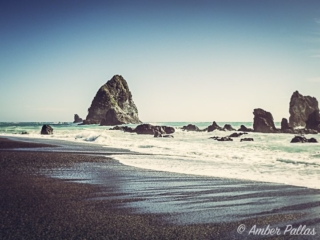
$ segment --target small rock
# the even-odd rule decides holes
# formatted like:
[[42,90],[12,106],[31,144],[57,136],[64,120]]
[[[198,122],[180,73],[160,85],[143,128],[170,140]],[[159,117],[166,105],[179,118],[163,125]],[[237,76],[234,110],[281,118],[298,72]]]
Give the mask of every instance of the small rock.
[[41,134],[44,135],[49,135],[53,134],[53,128],[49,125],[43,125],[41,130]]

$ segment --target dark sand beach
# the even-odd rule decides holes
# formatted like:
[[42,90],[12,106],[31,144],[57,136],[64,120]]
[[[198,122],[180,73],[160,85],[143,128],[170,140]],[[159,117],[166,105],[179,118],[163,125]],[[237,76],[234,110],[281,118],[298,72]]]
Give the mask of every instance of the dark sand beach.
[[[320,191],[318,190],[284,185],[186,175],[139,169],[123,165],[105,156],[112,154],[136,154],[123,150],[108,149],[92,145],[76,144],[44,139],[30,142],[1,138],[0,143],[0,220],[0,239],[267,239],[320,239]],[[297,228],[302,225],[316,230],[316,235],[294,235],[289,233],[283,235],[287,224]],[[248,233],[253,225],[265,229],[269,224],[271,228],[279,227],[280,234],[253,235]],[[241,234],[236,231],[240,224],[245,224],[246,230]]]

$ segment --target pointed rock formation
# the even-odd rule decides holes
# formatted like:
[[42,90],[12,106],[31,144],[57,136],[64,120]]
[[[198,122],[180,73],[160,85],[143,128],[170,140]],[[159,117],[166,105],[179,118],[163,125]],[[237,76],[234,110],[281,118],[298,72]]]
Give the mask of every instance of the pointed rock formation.
[[319,111],[318,104],[318,102],[316,98],[309,96],[305,96],[301,95],[298,91],[295,91],[291,97],[289,111],[290,115],[289,119],[289,123],[290,127],[304,127],[306,126],[306,122],[310,114],[314,112],[315,110]]
[[258,109],[254,109],[254,113],[253,111],[254,117],[254,125],[253,123],[254,130],[255,132],[270,133],[276,132],[276,129],[274,124],[273,117],[271,113],[259,108]]
[[212,124],[213,125],[208,126],[207,131],[209,132],[213,132],[211,131],[217,130],[224,131],[224,129],[219,126],[214,120]]
[[133,101],[132,96],[127,83],[125,79],[120,75],[116,75],[100,88],[96,94],[88,111],[89,112],[86,118],[83,123],[87,124],[115,125],[132,123],[133,124],[141,123],[138,116],[138,111],[136,106]]
[[74,122],[72,123],[79,123],[83,122],[83,119],[78,116],[80,115],[76,114],[74,116]]
[[41,135],[49,135],[53,134],[53,128],[49,125],[43,125],[41,131]]

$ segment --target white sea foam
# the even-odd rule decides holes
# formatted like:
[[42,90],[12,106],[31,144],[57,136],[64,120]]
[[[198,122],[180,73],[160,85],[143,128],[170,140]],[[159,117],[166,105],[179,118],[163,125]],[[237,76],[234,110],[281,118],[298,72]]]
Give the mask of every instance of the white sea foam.
[[[153,155],[114,155],[113,157],[124,164],[141,168],[172,172],[220,177],[243,179],[287,184],[312,188],[320,188],[320,149],[318,143],[306,144],[290,144],[293,135],[287,134],[273,134],[251,133],[243,136],[254,138],[254,142],[240,142],[240,138],[234,138],[234,142],[220,142],[210,139],[211,136],[226,136],[232,132],[215,131],[210,133],[204,132],[186,132],[177,128],[173,138],[155,138],[150,135],[140,135],[118,131],[111,131],[106,127],[102,127],[95,125],[86,126],[66,125],[55,125],[53,136],[41,136],[45,138],[56,138],[74,141],[81,141],[94,143],[109,147],[128,149],[140,153],[145,153]],[[0,128],[2,135],[7,135],[11,133],[25,130],[29,132],[29,137],[39,137],[41,125],[27,127],[15,126],[7,127],[5,132],[4,127]],[[203,128],[212,123],[198,123],[199,128]],[[163,123],[167,125],[180,126],[185,123]],[[240,127],[240,123],[232,124],[236,128]],[[312,136],[320,140],[317,134]]]

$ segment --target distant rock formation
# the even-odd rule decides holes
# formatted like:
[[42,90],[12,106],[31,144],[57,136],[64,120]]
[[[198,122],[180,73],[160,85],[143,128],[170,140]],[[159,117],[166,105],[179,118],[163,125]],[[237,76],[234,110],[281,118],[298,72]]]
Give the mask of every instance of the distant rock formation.
[[80,115],[76,114],[74,116],[74,122],[72,123],[79,123],[83,122],[83,119],[78,116]]
[[49,125],[43,125],[41,130],[41,134],[44,135],[49,135],[53,134],[53,128]]
[[88,114],[86,118],[83,122],[85,124],[115,125],[132,123],[133,124],[141,123],[138,116],[138,111],[136,106],[133,101],[132,96],[127,83],[125,79],[120,75],[115,75],[107,83],[100,87],[94,98],[90,107],[88,110]]
[[306,122],[306,128],[309,129],[313,129],[319,131],[320,131],[320,115],[318,110],[315,110],[315,111],[311,113],[308,117],[307,121]]
[[241,125],[239,129],[238,130],[238,131],[247,132],[253,132],[253,129],[252,128],[248,128],[243,125]]
[[213,125],[208,126],[207,131],[209,132],[213,132],[211,131],[217,130],[224,131],[224,129],[219,126],[214,120],[212,124]]
[[200,130],[197,126],[192,124],[188,124],[187,126],[183,126],[182,129],[182,130],[191,131],[200,131]]
[[319,111],[317,99],[313,97],[301,95],[298,91],[295,91],[291,97],[289,109],[290,116],[289,119],[289,126],[294,128],[297,127],[304,127],[306,126],[306,122],[308,119],[309,115],[315,111],[315,110]]
[[229,124],[225,124],[223,128],[223,130],[232,131],[236,131],[236,129],[235,129]]
[[254,109],[254,113],[253,111],[254,116],[254,120],[253,127],[255,132],[267,133],[271,133],[276,132],[276,129],[274,124],[273,117],[271,113],[259,108],[258,109]]

